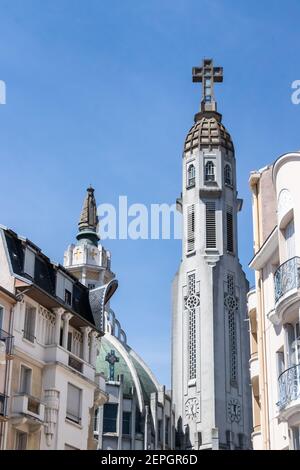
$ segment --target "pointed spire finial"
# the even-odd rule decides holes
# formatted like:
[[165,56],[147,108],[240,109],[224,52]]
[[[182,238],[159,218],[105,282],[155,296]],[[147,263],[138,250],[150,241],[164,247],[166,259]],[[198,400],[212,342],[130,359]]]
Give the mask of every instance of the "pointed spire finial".
[[87,189],[87,193],[86,195],[78,224],[79,230],[77,237],[78,240],[85,239],[97,245],[99,238],[97,231],[98,221],[97,210],[97,206],[94,194],[94,188],[90,185]]

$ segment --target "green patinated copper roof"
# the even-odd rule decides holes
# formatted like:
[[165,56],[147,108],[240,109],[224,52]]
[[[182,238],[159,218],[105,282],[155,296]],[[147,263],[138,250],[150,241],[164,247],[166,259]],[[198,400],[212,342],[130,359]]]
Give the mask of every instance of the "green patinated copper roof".
[[[123,383],[125,395],[132,395],[132,388],[135,387],[133,378],[128,366],[120,351],[108,340],[107,335],[101,338],[101,342],[100,353],[97,359],[97,365],[96,363],[97,372],[103,373],[107,381],[110,377],[109,364],[105,359],[107,355],[113,350],[117,358],[119,358],[119,362],[116,362],[114,366],[115,374],[115,380],[117,380],[118,376],[122,374],[124,378]],[[157,391],[156,386],[145,368],[132,356],[130,347],[122,345],[126,350],[126,352],[136,371],[139,378],[141,390],[146,404],[150,402],[150,394]]]

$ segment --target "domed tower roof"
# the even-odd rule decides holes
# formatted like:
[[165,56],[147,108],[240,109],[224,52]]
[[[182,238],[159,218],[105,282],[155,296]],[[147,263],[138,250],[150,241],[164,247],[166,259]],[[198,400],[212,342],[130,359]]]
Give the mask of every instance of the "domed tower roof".
[[210,149],[222,147],[234,153],[234,146],[230,135],[223,124],[221,122],[221,115],[216,112],[200,112],[195,117],[195,123],[189,131],[185,140],[184,151],[190,151],[194,149],[199,149],[208,148]]
[[214,67],[212,59],[204,59],[202,66],[193,68],[193,82],[202,82],[202,98],[200,111],[195,116],[195,123],[189,131],[185,140],[184,151],[188,152],[194,149],[200,149],[208,148],[209,150],[222,147],[226,150],[234,153],[234,146],[230,135],[222,123],[222,115],[217,112],[217,105],[214,94],[214,83],[223,81],[223,67]]
[[98,356],[96,369],[103,374],[108,381],[112,379],[110,376],[110,369],[109,362],[112,356],[113,360],[114,375],[113,380],[118,380],[118,376],[123,375],[123,393],[128,396],[132,396],[132,390],[135,389],[140,410],[142,412],[146,404],[150,404],[151,393],[158,392],[161,388],[157,380],[150,369],[131,347],[112,334],[107,331],[101,339],[100,351]]

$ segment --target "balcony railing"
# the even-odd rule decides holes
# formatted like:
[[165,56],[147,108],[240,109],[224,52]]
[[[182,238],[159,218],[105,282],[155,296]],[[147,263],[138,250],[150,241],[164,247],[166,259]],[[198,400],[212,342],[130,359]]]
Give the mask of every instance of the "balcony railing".
[[275,290],[275,303],[284,295],[291,290],[295,288],[300,288],[300,257],[294,257],[282,264],[276,271],[274,276]]
[[32,332],[31,330],[23,330],[23,338],[32,343],[34,343],[36,338]]
[[34,397],[30,396],[28,396],[28,403],[27,407],[28,411],[34,414],[39,415],[40,413],[40,400]]
[[1,329],[0,330],[0,341],[5,343],[6,353],[9,357],[12,353],[13,347],[14,337],[5,331]]
[[0,394],[0,418],[6,417],[7,415],[7,403],[8,397],[6,395],[2,394]]
[[80,360],[73,356],[69,355],[68,364],[70,367],[76,370],[81,373],[83,372],[83,364]]
[[279,401],[277,404],[280,410],[284,408],[291,402],[298,399],[300,396],[300,364],[293,366],[288,369],[281,374],[278,379],[279,389]]

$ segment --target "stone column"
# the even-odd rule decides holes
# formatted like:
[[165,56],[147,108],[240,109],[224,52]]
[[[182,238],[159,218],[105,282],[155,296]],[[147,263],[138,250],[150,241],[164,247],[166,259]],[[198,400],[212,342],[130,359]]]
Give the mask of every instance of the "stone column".
[[54,331],[54,344],[59,345],[60,341],[61,322],[62,315],[66,312],[65,311],[63,308],[56,308],[53,310],[56,316]]
[[65,312],[62,318],[63,320],[63,332],[62,347],[65,349],[67,349],[68,337],[69,326],[69,322],[70,320],[73,316],[71,313]]
[[92,329],[91,327],[82,327],[80,328],[83,335],[83,358],[85,362],[89,363],[89,353],[88,336]]

